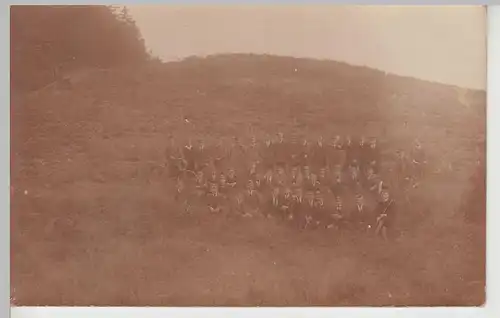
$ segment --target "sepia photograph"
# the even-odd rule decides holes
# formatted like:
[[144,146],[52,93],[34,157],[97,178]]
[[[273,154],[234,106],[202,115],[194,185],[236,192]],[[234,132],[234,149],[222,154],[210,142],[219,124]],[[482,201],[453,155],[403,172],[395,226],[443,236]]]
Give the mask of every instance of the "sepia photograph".
[[10,150],[11,306],[301,307],[483,306],[486,300],[486,140],[487,12],[485,6],[251,5],[16,5],[10,6]]

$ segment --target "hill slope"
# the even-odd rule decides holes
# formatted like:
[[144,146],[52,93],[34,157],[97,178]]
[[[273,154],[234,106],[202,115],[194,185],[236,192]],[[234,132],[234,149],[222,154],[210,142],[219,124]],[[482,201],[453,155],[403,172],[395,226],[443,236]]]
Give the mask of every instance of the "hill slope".
[[[462,195],[468,192],[478,156],[477,145],[485,136],[485,92],[466,91],[467,103],[457,88],[392,75],[371,69],[334,62],[267,56],[241,55],[221,55],[204,58],[194,58],[138,70],[95,70],[77,78],[69,90],[46,89],[22,98],[12,104],[12,283],[18,303],[25,305],[236,305],[453,305],[480,304],[484,299],[484,224],[468,224],[459,209]],[[169,194],[173,191],[162,170],[164,151],[169,133],[181,138],[200,135],[210,139],[231,138],[234,134],[246,139],[251,131],[259,136],[279,131],[310,136],[344,134],[379,136],[389,161],[394,149],[408,149],[415,137],[421,139],[435,171],[423,188],[413,191],[410,205],[404,206],[406,236],[392,247],[361,240],[355,246],[313,233],[298,233],[274,224],[219,219],[206,216],[180,216]],[[184,123],[187,116],[192,124]]]

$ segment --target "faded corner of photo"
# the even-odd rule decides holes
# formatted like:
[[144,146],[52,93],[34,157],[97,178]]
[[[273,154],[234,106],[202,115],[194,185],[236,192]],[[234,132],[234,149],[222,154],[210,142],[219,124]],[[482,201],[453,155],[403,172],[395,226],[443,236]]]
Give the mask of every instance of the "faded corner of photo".
[[11,302],[18,306],[231,306],[241,307],[482,306],[485,300],[486,226],[486,8],[477,6],[221,5],[10,6],[11,75]]

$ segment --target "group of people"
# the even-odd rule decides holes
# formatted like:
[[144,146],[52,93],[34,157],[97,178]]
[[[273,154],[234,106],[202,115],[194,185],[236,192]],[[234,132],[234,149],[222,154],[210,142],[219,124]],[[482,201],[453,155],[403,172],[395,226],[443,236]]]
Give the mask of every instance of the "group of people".
[[[395,215],[394,200],[389,192],[388,185],[381,176],[384,172],[381,164],[382,156],[377,139],[343,137],[337,136],[326,144],[321,136],[316,141],[300,140],[293,136],[287,141],[282,133],[278,133],[275,138],[267,136],[262,143],[253,135],[246,144],[235,137],[229,145],[219,142],[207,146],[203,139],[198,139],[195,145],[190,138],[182,145],[178,145],[172,136],[167,150],[167,162],[170,174],[176,181],[176,199],[185,205],[185,211],[197,206],[211,213],[228,213],[245,217],[261,217],[278,219],[303,229],[331,229],[339,231],[365,231],[370,229],[386,238],[388,230],[392,227]],[[401,165],[412,166],[414,171],[420,171],[425,160],[416,151],[410,162],[406,162],[402,152],[397,152]],[[408,171],[403,172],[403,166],[396,173],[408,175]],[[415,147],[421,150],[419,143]]]

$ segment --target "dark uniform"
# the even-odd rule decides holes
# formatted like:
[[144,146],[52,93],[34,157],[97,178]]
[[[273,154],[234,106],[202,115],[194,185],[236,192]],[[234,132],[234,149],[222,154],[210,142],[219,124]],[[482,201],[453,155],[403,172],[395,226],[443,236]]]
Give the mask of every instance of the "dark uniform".
[[311,158],[312,148],[308,141],[304,139],[300,147],[299,159],[298,163],[304,166],[306,165],[310,165],[311,163]]
[[278,137],[278,141],[273,144],[272,146],[274,149],[275,162],[274,163],[281,166],[285,166],[290,160],[291,155],[288,143],[284,141],[283,134],[279,132]]
[[343,168],[346,170],[352,163],[352,162],[355,157],[355,149],[353,148],[353,144],[350,137],[348,135],[342,144],[341,149],[345,151],[346,155],[344,166]]
[[302,177],[300,172],[299,167],[293,167],[291,173],[290,180],[290,185],[293,187],[301,187],[302,185]]
[[271,141],[269,140],[270,139],[266,140],[265,144],[260,147],[260,154],[259,156],[261,159],[264,169],[271,169],[274,167],[275,161],[275,149],[272,145]]
[[381,156],[379,148],[375,140],[370,144],[370,146],[367,150],[367,163],[369,167],[371,167],[376,174],[379,173],[380,164]]
[[328,163],[328,156],[326,147],[324,146],[322,138],[320,138],[317,143],[316,143],[312,149],[312,158],[311,162],[313,167],[325,167]]
[[359,141],[356,145],[356,159],[358,164],[361,171],[365,171],[363,170],[366,169],[368,161],[367,154],[369,146],[364,137],[362,136]]
[[345,184],[345,180],[344,180],[342,171],[334,171],[333,176],[330,185],[330,191],[336,195],[340,195],[344,192]]
[[368,224],[369,220],[369,210],[368,212],[364,201],[364,197],[361,195],[359,193],[356,197],[356,203],[354,207],[349,216],[350,222],[353,228],[357,230],[363,230],[367,229]]
[[205,144],[203,140],[199,140],[199,141],[198,145],[196,149],[194,149],[195,170],[198,171],[209,165],[209,152],[208,154],[206,147],[205,149]]
[[334,209],[330,212],[329,221],[327,227],[327,228],[342,229],[344,224],[343,206],[341,198],[337,196]]

